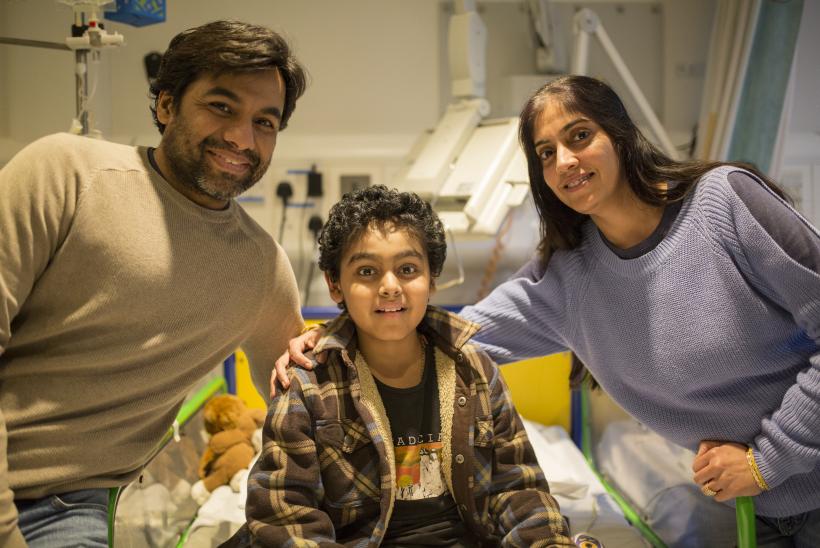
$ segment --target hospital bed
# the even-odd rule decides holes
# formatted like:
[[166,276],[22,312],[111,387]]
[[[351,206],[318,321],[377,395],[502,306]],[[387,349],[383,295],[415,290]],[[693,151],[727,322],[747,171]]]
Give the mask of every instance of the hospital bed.
[[[570,357],[566,353],[505,365],[501,369],[551,489],[574,533],[585,532],[601,540],[605,546],[621,548],[664,547],[664,542],[643,519],[640,505],[636,509],[633,491],[624,495],[612,483],[612,468],[606,468],[603,474],[597,469],[591,438],[589,392],[587,387],[572,393],[569,388]],[[226,363],[224,378],[213,378],[195,392],[180,412],[175,428],[170,430],[163,441],[164,448],[146,469],[141,478],[120,492],[112,490],[112,517],[119,501],[115,519],[111,520],[111,535],[117,548],[143,546],[215,546],[235,532],[244,521],[245,490],[235,493],[227,486],[218,488],[204,505],[197,507],[187,495],[196,479],[196,466],[206,444],[199,411],[210,396],[225,390],[238,393],[249,405],[264,408],[264,402],[254,389],[245,356],[239,352]],[[738,547],[754,547],[754,513],[750,501],[741,499],[738,505]]]
[[[727,530],[713,537],[736,540],[738,548],[752,548],[756,545],[754,507],[750,497],[737,498],[735,510],[705,498],[691,480],[692,453],[667,441],[623,413],[627,420],[612,420],[611,407],[591,405],[591,399],[609,400],[603,392],[593,397],[586,381],[579,390],[569,391],[570,354],[566,353],[505,365],[500,368],[510,389],[516,408],[525,420],[525,425],[539,461],[564,514],[569,518],[573,532],[586,531],[610,547],[667,546],[659,532],[679,546],[694,546],[705,537],[704,532],[711,534],[710,527],[736,528],[736,538]],[[668,517],[675,513],[688,520],[686,524],[670,523]],[[592,426],[593,418],[605,425],[598,436]],[[697,510],[698,520],[685,515],[687,510]],[[645,517],[653,512],[659,513],[650,525]],[[658,507],[665,495],[668,512]],[[593,417],[596,410],[607,417]],[[673,470],[672,463],[680,465]]]

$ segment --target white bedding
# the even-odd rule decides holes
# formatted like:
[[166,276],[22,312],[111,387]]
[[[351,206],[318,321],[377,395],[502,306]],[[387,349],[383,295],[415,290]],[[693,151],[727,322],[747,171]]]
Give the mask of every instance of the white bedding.
[[600,470],[608,479],[632,504],[648,524],[670,548],[707,545],[711,548],[732,548],[737,542],[735,511],[731,505],[718,503],[702,494],[693,481],[692,464],[695,454],[668,441],[633,420],[610,422],[604,431],[597,449],[597,462]]
[[569,520],[572,533],[586,532],[600,540],[607,548],[642,548],[650,545],[643,538],[638,531],[629,524],[618,506],[589,467],[581,452],[572,441],[564,429],[558,426],[547,426],[524,419],[524,425],[540,464],[550,486],[550,491],[557,500],[563,513]]
[[[547,426],[524,420],[524,424],[540,464],[550,485],[551,492],[559,502],[563,515],[568,517],[573,534],[586,532],[599,539],[609,548],[643,548],[650,545],[642,539],[639,532],[628,524],[619,508],[587,464],[582,454],[571,440],[563,428],[556,426]],[[213,527],[219,527],[219,536],[236,530],[245,521],[244,504],[247,486],[245,477],[242,490],[237,494],[227,486],[218,487],[199,511],[191,527],[191,532],[186,547],[208,546],[215,540]]]

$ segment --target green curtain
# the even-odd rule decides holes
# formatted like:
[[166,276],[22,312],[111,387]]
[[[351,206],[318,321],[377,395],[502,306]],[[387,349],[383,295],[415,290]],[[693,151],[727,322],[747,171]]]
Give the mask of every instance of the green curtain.
[[727,159],[731,161],[741,161],[753,163],[764,173],[769,171],[777,136],[793,60],[803,7],[803,0],[763,0],[761,3],[748,64]]

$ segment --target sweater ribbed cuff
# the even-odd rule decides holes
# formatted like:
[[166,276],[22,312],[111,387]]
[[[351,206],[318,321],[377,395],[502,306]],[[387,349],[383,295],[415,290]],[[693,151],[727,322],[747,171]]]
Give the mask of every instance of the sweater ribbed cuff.
[[771,489],[784,481],[787,477],[778,477],[774,469],[769,462],[765,459],[760,451],[753,449],[754,460],[759,472],[769,489]]

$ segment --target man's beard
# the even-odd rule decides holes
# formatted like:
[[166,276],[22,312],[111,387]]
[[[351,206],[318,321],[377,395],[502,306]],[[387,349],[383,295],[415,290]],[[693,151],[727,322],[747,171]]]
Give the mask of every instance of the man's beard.
[[[163,150],[167,159],[168,168],[179,183],[217,200],[229,200],[241,194],[256,183],[267,170],[269,162],[262,163],[257,153],[251,150],[239,151],[227,143],[212,136],[205,137],[199,145],[193,143],[186,125],[178,117],[174,128],[167,127],[163,137]],[[212,168],[206,156],[206,149],[216,150],[221,149],[243,156],[250,163],[250,168],[246,176],[237,176]]]

